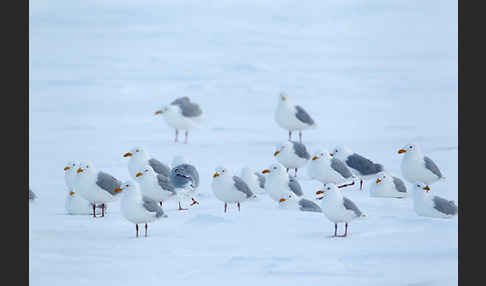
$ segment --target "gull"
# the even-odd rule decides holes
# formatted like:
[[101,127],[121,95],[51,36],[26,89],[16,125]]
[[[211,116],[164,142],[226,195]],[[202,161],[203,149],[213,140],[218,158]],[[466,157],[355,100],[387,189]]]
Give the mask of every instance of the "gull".
[[305,145],[297,142],[290,141],[276,145],[276,151],[274,152],[274,156],[278,162],[282,164],[287,170],[287,173],[290,168],[296,169],[295,170],[294,176],[297,176],[297,172],[298,168],[305,166],[309,160],[310,156]]
[[138,171],[136,175],[136,181],[139,183],[142,195],[150,199],[160,203],[161,207],[163,202],[170,199],[177,196],[175,188],[170,181],[170,178],[164,176],[156,173],[151,166],[147,165],[142,169]]
[[[315,152],[312,158],[307,167],[307,173],[310,178],[317,180],[324,184],[332,183],[337,185],[339,189],[340,188],[352,185],[354,185],[354,179],[355,177],[345,163],[338,159],[331,156],[327,150],[323,149]],[[353,179],[353,183],[343,184],[351,179]]]
[[136,179],[136,173],[147,165],[150,165],[157,174],[160,174],[168,178],[170,174],[170,168],[158,160],[153,158],[150,158],[148,154],[143,147],[138,146],[133,148],[122,156],[126,157],[130,157],[128,164],[128,168],[130,175],[133,179]]
[[64,177],[65,183],[69,192],[74,192],[74,181],[76,177],[76,171],[79,165],[79,162],[75,161],[69,161],[64,168]]
[[[195,166],[186,162],[182,156],[176,156],[173,160],[172,164],[172,168],[170,172],[170,180],[174,187],[181,190],[177,192],[184,197],[191,197],[192,202],[190,205],[192,206],[200,203],[193,198],[199,185],[199,174]],[[180,201],[179,203],[179,210],[186,210],[181,208]]]
[[231,171],[223,167],[220,166],[215,169],[211,186],[214,194],[216,198],[224,202],[224,212],[227,213],[227,203],[236,203],[238,207],[238,211],[240,211],[240,203],[248,199],[256,197],[255,195],[250,189],[246,183],[239,177],[231,173]]
[[265,191],[269,194],[270,198],[279,203],[279,204],[285,202],[285,200],[290,198],[303,197],[303,192],[301,187],[299,183],[295,178],[291,178],[285,171],[282,165],[275,163],[271,165],[270,164],[269,168],[262,171],[262,174],[266,174],[265,183]]
[[200,122],[202,118],[202,111],[199,105],[190,101],[189,97],[180,97],[175,100],[168,105],[165,106],[155,112],[155,115],[163,114],[162,115],[168,125],[175,129],[175,142],[178,142],[178,138],[179,130],[185,130],[185,143],[187,143],[189,130],[197,126]]
[[441,179],[445,179],[438,167],[433,160],[426,156],[424,156],[419,146],[415,144],[407,144],[397,152],[401,154],[405,153],[401,163],[401,169],[404,179],[411,183],[411,184],[422,183],[429,185]]
[[430,217],[437,218],[451,218],[455,216],[458,212],[458,207],[454,201],[450,201],[441,197],[429,194],[430,187],[424,183],[415,183],[414,186],[413,198],[414,206],[414,211],[420,216]]
[[257,172],[255,172],[251,169],[249,167],[245,167],[241,169],[240,174],[241,179],[245,182],[252,191],[253,193],[258,194],[264,194],[265,192],[264,186],[265,182],[265,177],[261,174]]
[[97,171],[92,163],[86,162],[80,162],[74,182],[74,189],[84,198],[92,204],[93,213],[93,217],[96,217],[95,209],[97,204],[101,204],[101,208],[102,212],[101,217],[104,217],[105,204],[116,200],[120,197],[117,192],[114,192],[115,188],[120,187],[121,181],[109,174],[101,171]]
[[375,178],[378,173],[384,170],[382,164],[376,164],[370,160],[358,154],[353,152],[348,148],[344,146],[337,146],[334,150],[330,155],[343,161],[351,170],[354,174],[360,177],[360,190],[362,189],[363,179],[365,180]]
[[139,190],[132,181],[125,182],[115,189],[115,193],[124,193],[120,204],[122,215],[129,221],[136,225],[136,237],[138,237],[138,224],[145,224],[145,237],[147,237],[148,223],[152,222],[162,217],[167,219],[167,216],[157,202],[142,196]]
[[408,196],[407,189],[403,181],[399,178],[391,175],[390,173],[384,171],[379,173],[375,183],[370,186],[369,193],[370,197],[383,197],[400,198],[404,198]]
[[274,118],[279,126],[289,132],[289,141],[291,141],[291,136],[293,131],[299,131],[299,142],[302,143],[302,130],[308,129],[312,129],[317,127],[317,125],[311,117],[301,106],[297,105],[293,105],[286,94],[280,93],[278,97],[278,104],[275,113]]
[[[316,191],[317,199],[322,201],[321,206],[322,211],[329,220],[335,224],[335,228],[334,237],[347,237],[348,222],[357,218],[366,217],[353,202],[347,198],[343,196],[340,190],[334,184],[330,183],[331,184],[325,184],[323,190]],[[342,235],[337,235],[338,223],[345,223],[345,233]]]

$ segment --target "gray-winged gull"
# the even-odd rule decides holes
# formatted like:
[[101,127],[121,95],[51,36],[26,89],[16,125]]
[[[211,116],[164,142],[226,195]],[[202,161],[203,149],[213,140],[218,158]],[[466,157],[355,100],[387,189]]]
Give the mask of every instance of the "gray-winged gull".
[[426,156],[424,156],[419,146],[415,144],[408,144],[401,148],[398,152],[398,154],[404,154],[401,164],[401,169],[404,179],[412,184],[419,183],[425,183],[427,186],[441,179],[445,179],[438,167],[433,160]]
[[454,201],[445,199],[436,195],[432,195],[429,193],[430,189],[426,184],[422,183],[415,183],[414,186],[413,197],[414,209],[416,213],[420,216],[439,218],[451,218],[458,213],[458,209],[457,205]]
[[298,181],[294,178],[290,177],[285,171],[282,165],[278,163],[273,163],[266,169],[261,172],[265,175],[265,189],[269,196],[282,207],[286,206],[286,201],[293,198],[298,198],[303,197],[303,192],[301,187]]
[[278,96],[278,104],[276,109],[274,118],[279,126],[289,132],[289,142],[292,136],[291,136],[293,131],[299,131],[299,142],[302,143],[302,130],[308,129],[312,129],[317,127],[317,125],[312,118],[301,106],[292,104],[286,94],[280,93]]
[[[317,180],[324,184],[332,183],[337,185],[339,189],[340,188],[356,184],[354,181],[355,177],[351,171],[345,163],[338,159],[330,155],[328,151],[324,149],[320,149],[314,153],[307,167],[307,173],[310,178]],[[348,182],[352,179],[352,183]]]
[[231,171],[221,166],[216,168],[211,185],[212,190],[216,198],[224,202],[224,212],[227,212],[227,203],[236,203],[240,212],[240,203],[249,199],[255,197],[255,195],[248,186],[239,176],[233,175]]
[[92,163],[86,162],[80,162],[76,177],[74,181],[74,188],[80,195],[92,204],[93,212],[93,217],[96,217],[96,205],[101,203],[101,209],[102,213],[100,217],[104,217],[105,204],[116,200],[119,198],[119,194],[113,191],[121,185],[121,181],[109,174],[101,171],[97,171]]
[[309,154],[305,145],[297,142],[292,141],[288,141],[277,145],[274,154],[274,156],[278,162],[284,166],[287,170],[291,169],[295,170],[294,176],[297,176],[297,170],[302,167],[306,165],[310,158],[310,154]]
[[168,105],[165,106],[155,112],[155,115],[160,115],[161,113],[168,125],[175,129],[175,142],[178,142],[178,138],[179,130],[185,130],[185,143],[187,143],[189,130],[194,128],[198,126],[202,118],[202,111],[199,105],[190,101],[189,97],[180,97],[175,100]]
[[130,175],[134,179],[136,179],[136,173],[147,165],[150,165],[156,173],[164,176],[169,178],[170,172],[170,168],[155,158],[151,158],[147,152],[144,148],[140,146],[136,146],[122,156],[126,157],[130,157],[128,164],[128,168]]
[[[321,201],[321,208],[323,213],[329,220],[335,224],[335,228],[334,237],[346,237],[349,222],[357,218],[364,217],[365,216],[356,205],[350,200],[342,195],[341,191],[335,185],[331,183],[332,184],[325,184],[323,189],[316,192],[317,199]],[[345,233],[342,235],[337,235],[337,231],[338,223],[345,223]]]
[[370,197],[378,197],[399,198],[404,198],[408,196],[407,189],[403,181],[399,178],[391,175],[390,173],[384,171],[379,173],[375,182],[370,186],[369,193]]
[[120,205],[122,214],[126,219],[136,225],[136,237],[138,237],[138,230],[139,232],[138,224],[145,224],[145,236],[147,236],[148,228],[148,223],[152,222],[163,217],[166,218],[167,216],[157,202],[142,196],[139,190],[132,181],[126,181],[117,188],[115,190],[116,193],[123,193]]
[[177,194],[175,188],[171,182],[169,177],[164,176],[156,173],[151,166],[147,165],[136,173],[136,180],[139,184],[142,195],[150,199],[160,203],[160,206],[162,206],[163,202],[168,200],[172,198],[176,198]]
[[[181,156],[177,156],[173,158],[172,168],[170,174],[170,180],[174,187],[178,189],[177,192],[182,198],[186,197],[190,197],[192,202],[190,205],[192,206],[199,203],[194,197],[196,193],[199,186],[199,174],[195,166],[189,163]],[[179,201],[179,210],[185,210],[181,206]]]
[[378,173],[384,170],[383,166],[381,164],[377,164],[361,155],[353,152],[348,148],[344,146],[340,145],[335,147],[333,152],[330,155],[339,159],[345,163],[351,170],[354,174],[360,177],[360,191],[362,188],[363,180],[374,179]]

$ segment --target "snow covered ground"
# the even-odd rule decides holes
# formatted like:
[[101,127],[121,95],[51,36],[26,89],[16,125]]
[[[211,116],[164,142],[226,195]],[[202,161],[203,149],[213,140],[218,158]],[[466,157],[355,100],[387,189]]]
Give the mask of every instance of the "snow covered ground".
[[[287,132],[278,128],[273,118],[278,92],[285,91],[291,99],[305,108],[319,124],[319,129],[304,132],[304,142],[311,151],[321,146],[330,149],[341,143],[385,166],[401,178],[399,148],[412,141],[417,142],[440,167],[447,180],[431,186],[438,195],[458,201],[457,43],[457,1],[357,1],[256,1],[130,1],[122,0],[86,1],[30,0],[29,184],[38,197],[29,209],[29,268],[31,285],[169,285],[315,285],[320,282],[335,285],[456,285],[458,278],[458,220],[423,219],[414,213],[411,199],[397,200],[368,198],[369,181],[362,192],[352,188],[343,192],[368,215],[367,219],[350,223],[350,237],[332,240],[333,225],[321,214],[281,210],[266,196],[257,201],[243,203],[240,214],[233,205],[228,214],[223,214],[223,204],[213,197],[210,186],[212,172],[218,164],[236,171],[245,165],[260,171],[273,162],[274,145],[287,139]],[[185,212],[176,211],[175,201],[164,207],[169,217],[149,225],[149,238],[135,239],[135,227],[121,216],[118,202],[110,204],[105,219],[65,215],[64,200],[67,193],[63,178],[63,166],[71,159],[90,160],[99,168],[123,180],[129,178],[126,159],[121,156],[135,145],[143,145],[155,157],[169,163],[174,155],[182,154],[199,168],[201,177],[200,204]],[[206,118],[204,127],[191,133],[188,145],[172,143],[174,133],[154,111],[179,96],[189,96],[203,107]],[[319,185],[316,181],[301,180],[304,191],[311,200]]]

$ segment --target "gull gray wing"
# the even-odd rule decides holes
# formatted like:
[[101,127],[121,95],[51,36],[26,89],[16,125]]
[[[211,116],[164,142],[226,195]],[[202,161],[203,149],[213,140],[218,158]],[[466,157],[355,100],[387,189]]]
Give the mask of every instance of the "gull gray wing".
[[199,105],[189,101],[191,100],[187,97],[182,97],[173,101],[173,102],[170,104],[179,106],[182,111],[183,116],[188,117],[196,117],[201,115],[202,111]]
[[143,196],[142,199],[142,205],[148,212],[155,213],[155,215],[157,218],[162,216],[167,217],[163,210],[159,205],[158,203],[153,200],[152,200],[147,197]]
[[298,205],[299,203],[299,208],[301,211],[318,212],[322,212],[322,209],[315,203],[314,202],[304,198],[300,200],[299,199]]
[[265,182],[265,177],[259,173],[257,172],[253,173],[256,175],[259,183],[259,186],[262,188],[264,188]]
[[362,213],[354,203],[350,200],[345,197],[343,197],[343,204],[346,209],[349,210],[353,211],[357,217],[359,217],[363,214]]
[[248,186],[242,179],[237,176],[233,176],[234,185],[236,189],[244,193],[245,193],[246,197],[249,198],[255,196]]
[[425,165],[426,169],[430,170],[431,172],[440,178],[442,178],[443,177],[438,167],[433,161],[433,160],[426,156],[424,156]]
[[170,173],[170,168],[161,162],[156,159],[153,158],[148,160],[149,164],[154,170],[157,174],[160,174],[164,176],[169,177]]
[[376,174],[382,171],[383,171],[383,166],[380,164],[376,164],[374,163],[370,160],[356,153],[355,153],[347,157],[346,163],[348,166],[356,170],[362,175],[371,175]]
[[403,181],[400,179],[396,177],[393,177],[393,182],[397,191],[406,193],[407,191],[406,187]]
[[292,192],[298,196],[299,197],[303,196],[303,192],[301,187],[299,183],[296,179],[292,178],[289,178],[289,182],[288,185]]
[[440,212],[445,214],[448,215],[453,215],[457,214],[458,210],[458,208],[454,201],[449,201],[443,198],[436,196],[434,196],[432,200],[433,200],[434,204],[434,208]]
[[185,188],[189,183],[191,187],[195,189],[199,186],[199,175],[197,169],[193,165],[184,163],[173,168],[170,172],[170,178],[173,185],[177,188]]
[[310,154],[308,153],[305,145],[301,143],[293,141],[290,142],[292,142],[294,151],[297,156],[304,159],[310,159]]
[[337,172],[342,176],[347,179],[353,176],[351,172],[344,162],[336,158],[332,158],[331,161],[331,165],[330,165],[333,170]]
[[175,188],[173,184],[170,182],[170,178],[158,174],[156,175],[158,183],[161,188],[174,194],[176,194]]
[[122,182],[111,175],[101,171],[99,172],[98,172],[96,184],[98,186],[112,195],[116,195],[121,193],[122,192],[118,193],[114,192],[115,189],[120,187],[122,183]]
[[302,122],[309,125],[313,125],[314,123],[314,121],[310,116],[301,106],[297,105],[295,106],[296,110],[296,118]]

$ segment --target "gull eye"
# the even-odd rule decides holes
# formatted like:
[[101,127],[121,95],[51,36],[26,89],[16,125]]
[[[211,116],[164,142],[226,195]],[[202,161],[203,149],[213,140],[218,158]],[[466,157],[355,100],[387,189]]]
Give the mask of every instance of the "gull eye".
[[330,187],[328,187],[327,190],[330,190]]
[[409,149],[412,149],[414,147],[410,146],[409,145]]
[[136,151],[137,152],[139,152],[138,148]]
[[278,167],[273,167],[274,170],[278,169],[276,168]]

